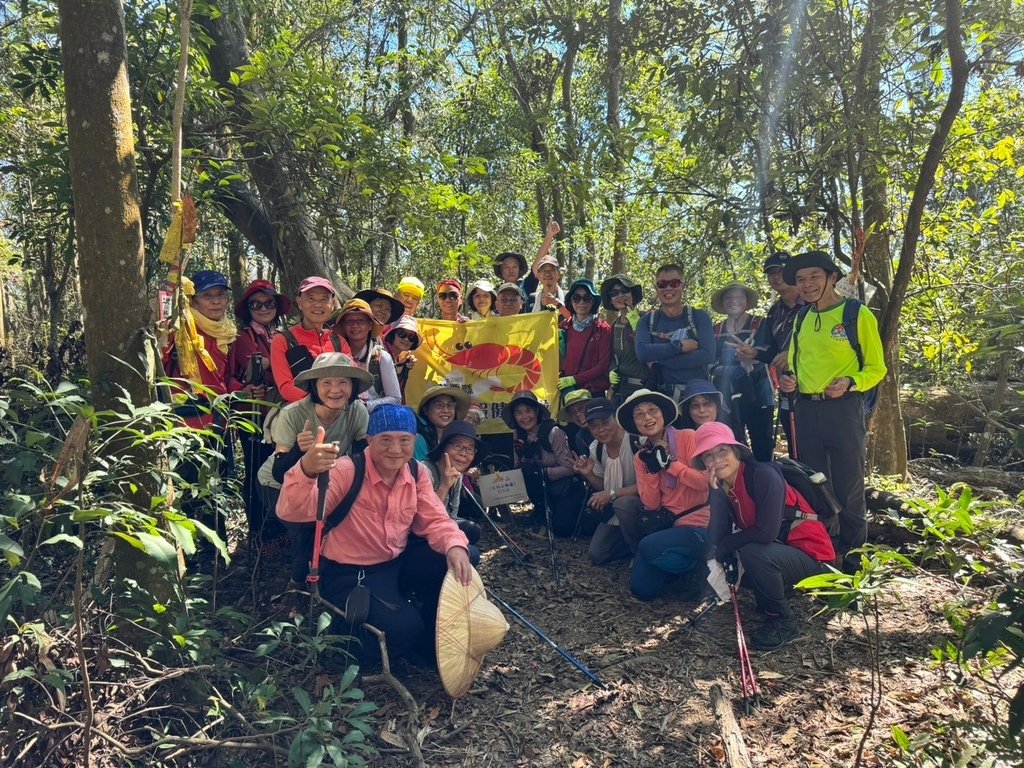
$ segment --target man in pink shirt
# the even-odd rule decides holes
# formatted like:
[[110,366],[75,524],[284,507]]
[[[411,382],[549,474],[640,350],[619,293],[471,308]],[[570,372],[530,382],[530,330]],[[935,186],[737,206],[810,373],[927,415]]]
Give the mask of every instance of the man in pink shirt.
[[[388,404],[376,408],[369,418],[364,480],[347,516],[324,537],[320,570],[320,589],[326,600],[340,608],[358,583],[369,589],[372,597],[366,622],[385,632],[391,658],[415,656],[433,658],[433,629],[440,586],[449,568],[468,586],[472,572],[467,540],[434,493],[430,473],[420,466],[414,479],[410,464],[416,437],[416,418],[410,407]],[[320,427],[316,443],[285,476],[276,514],[287,522],[304,523],[316,520],[318,473],[330,473],[325,509],[333,512],[350,487],[356,472],[352,457],[338,457],[338,447],[325,441]],[[362,640],[353,653],[362,664],[380,662],[377,640],[358,628],[336,628]],[[411,592],[422,606],[419,611],[409,599]]]

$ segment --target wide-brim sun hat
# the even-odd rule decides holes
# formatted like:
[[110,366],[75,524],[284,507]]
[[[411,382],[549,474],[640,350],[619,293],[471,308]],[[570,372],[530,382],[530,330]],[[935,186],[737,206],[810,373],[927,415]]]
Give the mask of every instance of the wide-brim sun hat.
[[741,290],[745,293],[747,300],[747,304],[746,311],[752,311],[755,309],[759,299],[759,295],[750,287],[738,282],[731,282],[713,293],[710,303],[712,310],[719,314],[727,314],[724,308],[723,300],[726,293],[731,290],[737,289]]
[[414,351],[422,344],[422,336],[418,330],[418,324],[415,318],[410,315],[404,315],[387,328],[384,338],[389,343],[393,343],[393,336],[396,331],[401,330],[414,333],[415,338],[410,349]]
[[637,390],[626,399],[619,407],[616,412],[616,420],[626,431],[632,434],[639,434],[636,427],[633,412],[634,408],[641,403],[652,403],[660,409],[664,418],[664,424],[666,428],[672,425],[678,417],[679,411],[677,404],[668,396],[658,392],[643,388]]
[[716,400],[720,413],[729,413],[730,409],[726,403],[724,396],[712,383],[704,379],[695,379],[686,381],[684,393],[679,404],[681,412],[688,407],[688,402],[694,397],[702,395]]
[[251,321],[251,312],[248,307],[248,302],[254,294],[261,292],[274,296],[277,302],[277,317],[283,317],[291,311],[291,300],[277,291],[275,287],[271,282],[264,280],[255,280],[248,285],[242,295],[236,303],[234,309],[235,316],[240,320],[246,323]]
[[825,251],[816,250],[798,254],[790,258],[784,266],[783,278],[787,284],[796,286],[796,275],[799,270],[810,268],[821,268],[827,273],[832,272],[842,275],[842,270]]
[[486,444],[479,438],[475,427],[471,422],[464,420],[455,420],[445,427],[438,445],[427,454],[427,458],[436,463],[440,460],[448,443],[456,437],[467,437],[473,440],[476,452],[473,460],[469,466],[474,468],[491,452]]
[[353,298],[363,300],[369,305],[375,300],[382,299],[386,300],[390,303],[391,310],[386,324],[390,324],[395,322],[404,315],[405,309],[404,305],[390,292],[381,288],[371,288],[362,290],[354,294]]
[[601,307],[602,301],[601,297],[594,285],[593,282],[587,279],[576,279],[570,286],[565,295],[567,304],[571,304],[571,298],[576,289],[583,288],[589,293],[593,300],[591,304],[591,314],[597,313]]
[[522,391],[514,394],[510,402],[505,405],[502,410],[502,419],[510,429],[514,430],[517,426],[514,417],[514,411],[517,404],[522,403],[528,403],[538,409],[538,421],[543,421],[550,418],[550,411],[546,405],[538,399],[534,392]]
[[482,580],[474,568],[470,584],[464,587],[451,569],[447,572],[439,594],[435,633],[435,646],[439,675],[445,689],[452,698],[458,698],[468,691],[481,668],[484,655],[499,645],[509,630],[509,625],[500,610],[487,599]]
[[508,251],[498,254],[494,261],[494,273],[497,278],[502,279],[501,266],[505,259],[510,258],[515,258],[519,264],[520,278],[526,275],[529,271],[529,265],[523,254],[517,252]]
[[464,420],[471,405],[470,396],[463,390],[456,387],[435,386],[429,388],[423,395],[417,408],[417,413],[426,421],[426,407],[430,401],[441,396],[448,396],[454,399],[456,404],[456,420]]
[[327,352],[319,355],[315,358],[310,368],[298,374],[294,379],[293,383],[298,386],[308,382],[323,378],[347,378],[353,380],[353,397],[362,389],[361,385],[367,387],[373,384],[373,378],[369,372],[357,366],[352,358],[348,354],[337,352]]
[[335,320],[335,333],[340,332],[343,319],[346,315],[355,314],[361,314],[367,317],[371,321],[370,338],[377,338],[385,326],[377,320],[372,311],[369,305],[364,299],[352,298],[345,302],[341,309],[337,312]]
[[731,428],[727,425],[720,422],[709,422],[698,427],[695,433],[695,443],[690,458],[691,465],[698,468],[703,469],[704,467],[700,457],[706,453],[722,445],[728,445],[737,448],[742,460],[750,459],[752,455],[750,448],[737,440]]
[[607,309],[614,310],[614,306],[610,294],[611,290],[617,283],[630,292],[633,302],[634,307],[638,306],[643,297],[642,287],[623,274],[616,274],[605,279],[600,286],[600,294],[603,306]]

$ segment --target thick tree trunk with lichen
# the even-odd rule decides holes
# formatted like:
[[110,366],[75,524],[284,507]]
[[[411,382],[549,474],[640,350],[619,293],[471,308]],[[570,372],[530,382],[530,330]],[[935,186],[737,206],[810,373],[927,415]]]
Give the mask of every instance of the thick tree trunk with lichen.
[[[150,310],[147,295],[142,227],[136,176],[123,14],[120,0],[61,0],[59,7],[65,83],[69,152],[88,369],[94,406],[99,411],[121,406],[117,401],[124,391],[138,407],[152,402],[154,378],[149,330]],[[173,589],[153,559],[112,537],[105,544],[114,550],[113,559],[119,579],[133,579],[160,599],[173,599]],[[134,502],[148,512],[150,495],[142,488]],[[111,451],[134,450],[128,441],[114,441]],[[110,311],[115,301],[118,311]]]

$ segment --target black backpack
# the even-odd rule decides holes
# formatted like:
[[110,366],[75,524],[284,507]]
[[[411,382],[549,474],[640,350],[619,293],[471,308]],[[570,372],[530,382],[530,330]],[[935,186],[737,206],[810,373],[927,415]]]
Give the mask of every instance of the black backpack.
[[[340,524],[349,514],[353,505],[361,490],[365,476],[366,460],[364,451],[353,455],[354,474],[352,483],[345,495],[331,513],[325,517],[323,528],[323,537]],[[419,462],[412,458],[408,463],[414,482],[418,482],[419,470]]]
[[[842,325],[847,339],[856,356],[860,370],[864,369],[864,356],[862,347],[859,341],[858,320],[860,309],[863,303],[855,299],[845,299],[842,318]],[[811,309],[813,305],[807,305],[797,313],[791,337],[791,343],[793,347],[794,375],[798,359],[798,336],[804,320]],[[877,386],[863,391],[864,399],[864,412],[865,418],[870,417],[877,403],[878,395]]]
[[[287,342],[286,359],[292,372],[293,378],[311,368],[314,358],[310,350],[304,346],[299,344],[290,328],[285,328],[282,332]],[[342,352],[338,338],[331,332],[330,340],[335,352]]]
[[[829,480],[824,473],[815,470],[802,462],[786,457],[776,458],[772,463],[780,469],[786,483],[800,494],[808,503],[831,536],[838,534],[839,518],[842,509]],[[784,522],[791,523],[803,514],[797,509],[787,507],[784,512]]]

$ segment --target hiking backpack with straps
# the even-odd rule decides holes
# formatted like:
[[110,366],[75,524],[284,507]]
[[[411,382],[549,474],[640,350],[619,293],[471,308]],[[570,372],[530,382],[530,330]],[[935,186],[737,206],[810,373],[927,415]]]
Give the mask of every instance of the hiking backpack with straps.
[[[826,475],[799,461],[786,457],[774,458],[772,463],[781,470],[785,482],[802,496],[812,508],[819,521],[823,524],[831,537],[838,533],[839,518],[842,508]],[[783,522],[790,523],[799,518],[807,516],[802,511],[787,507],[784,511]]]
[[[863,349],[859,341],[858,318],[863,303],[855,299],[846,299],[843,309],[842,324],[847,340],[854,352],[858,362],[859,370],[863,370],[865,363]],[[795,319],[791,339],[793,348],[794,374],[798,359],[798,339],[800,330],[807,315],[812,310],[812,305],[806,305],[798,313]],[[865,418],[870,417],[877,403],[878,395],[877,386],[862,391]]]
[[[308,348],[298,343],[290,328],[284,328],[282,333],[287,343],[286,358],[290,369],[294,378],[303,372],[310,369],[314,360],[314,356]],[[331,344],[335,352],[342,352],[339,339],[331,332],[329,336]]]
[[[685,311],[687,327],[690,332],[693,339],[698,341],[698,333],[694,318],[694,308],[688,303],[685,307]],[[652,379],[651,383],[645,383],[649,388],[658,389],[662,382],[658,363],[651,363]],[[652,335],[656,332],[655,327],[659,323],[662,313],[660,309],[654,309],[648,315],[649,319],[649,330]],[[710,366],[704,366],[704,378],[708,377],[710,370]]]

